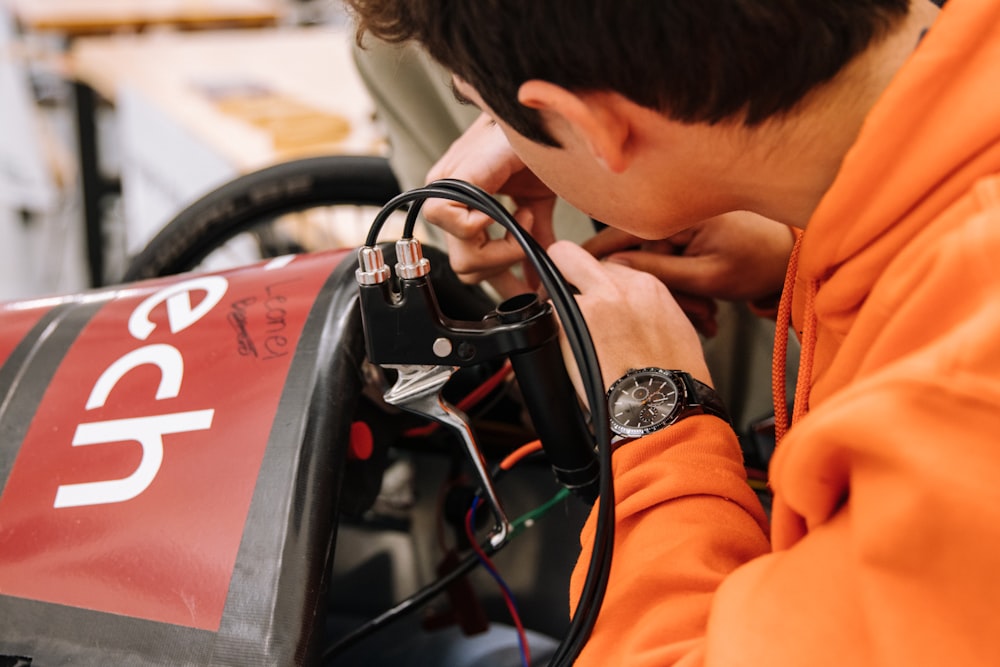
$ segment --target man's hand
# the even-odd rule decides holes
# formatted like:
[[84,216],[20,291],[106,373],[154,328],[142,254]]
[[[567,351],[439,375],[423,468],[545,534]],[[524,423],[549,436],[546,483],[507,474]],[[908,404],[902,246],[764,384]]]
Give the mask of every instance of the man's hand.
[[[444,178],[455,178],[473,183],[491,194],[506,194],[515,206],[514,217],[544,248],[553,242],[552,213],[555,203],[555,194],[531,173],[514,153],[502,132],[484,113],[453,144],[428,173],[428,182]],[[488,279],[504,297],[526,291],[526,287],[511,275],[507,269],[524,258],[518,242],[508,235],[492,240],[486,230],[493,222],[485,215],[452,201],[435,199],[424,204],[423,213],[428,220],[448,233],[448,252],[453,269],[464,282],[473,283]]]
[[748,212],[734,212],[711,218],[667,239],[659,241],[645,241],[616,229],[608,228],[584,243],[584,247],[599,258],[650,273],[665,283],[700,333],[711,337],[717,331],[715,299],[755,301],[780,294],[794,237],[787,226]]
[[[570,242],[560,241],[551,245],[548,252],[566,279],[580,291],[577,301],[586,320],[596,349],[606,389],[629,369],[653,366],[686,371],[703,382],[711,384],[711,378],[703,356],[701,343],[692,324],[663,283],[651,274],[631,269],[620,264],[601,262],[580,247]],[[571,372],[579,392],[580,388],[578,375]]]
[[752,213],[739,211],[725,214],[708,219],[663,241],[643,241],[624,232],[608,228],[583,244],[596,257],[650,273],[658,277],[674,291],[711,299],[754,301],[780,292],[794,239],[789,227]]

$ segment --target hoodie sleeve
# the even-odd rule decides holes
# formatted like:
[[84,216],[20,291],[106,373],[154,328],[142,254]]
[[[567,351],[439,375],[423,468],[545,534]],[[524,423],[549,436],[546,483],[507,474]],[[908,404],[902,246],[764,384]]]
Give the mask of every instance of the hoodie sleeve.
[[[663,434],[631,443],[614,454],[617,504],[615,547],[607,596],[592,635],[577,664],[583,666],[665,667],[669,665],[813,667],[855,665],[1000,665],[1000,617],[996,612],[1000,581],[995,575],[1000,549],[1000,388],[986,387],[968,371],[941,376],[916,362],[830,400],[791,430],[771,470],[776,489],[774,551],[770,549],[755,498],[743,481],[735,442],[705,417],[690,418]],[[594,538],[593,516],[582,533],[584,552],[573,575],[572,600],[578,599]]]
[[[597,623],[576,665],[585,666],[640,665],[668,665],[690,652],[699,653],[713,596],[721,581],[735,568],[769,550],[764,513],[754,492],[747,484],[738,442],[732,430],[723,421],[711,416],[693,416],[663,430],[619,448],[613,455],[616,503],[616,537],[609,584]],[[594,538],[596,514],[592,513],[581,534],[583,549],[571,583],[571,601],[574,606],[581,592]]]

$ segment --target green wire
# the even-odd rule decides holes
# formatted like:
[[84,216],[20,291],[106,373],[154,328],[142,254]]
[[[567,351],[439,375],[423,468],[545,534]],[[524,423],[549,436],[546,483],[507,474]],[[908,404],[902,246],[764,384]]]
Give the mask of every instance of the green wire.
[[550,510],[553,507],[567,498],[570,494],[569,488],[561,488],[553,497],[539,507],[529,511],[512,521],[512,527],[511,538],[515,537]]

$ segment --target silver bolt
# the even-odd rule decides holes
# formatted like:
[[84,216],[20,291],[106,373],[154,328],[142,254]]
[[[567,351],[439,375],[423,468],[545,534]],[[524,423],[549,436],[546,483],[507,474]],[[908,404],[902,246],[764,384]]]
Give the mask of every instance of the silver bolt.
[[449,356],[453,349],[452,343],[448,338],[440,337],[435,340],[432,346],[432,349],[435,355],[441,358]]

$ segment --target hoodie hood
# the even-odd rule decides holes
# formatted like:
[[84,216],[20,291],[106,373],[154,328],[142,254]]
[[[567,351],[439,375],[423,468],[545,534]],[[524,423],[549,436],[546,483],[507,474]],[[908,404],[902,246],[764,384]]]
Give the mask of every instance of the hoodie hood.
[[[877,276],[897,250],[971,187],[977,176],[1000,164],[1000,4],[969,0],[951,0],[869,114],[852,149],[847,154],[837,178],[812,217],[803,244],[799,268],[801,279],[829,279],[842,264],[852,261],[852,272],[861,271],[869,277]],[[996,81],[994,90],[983,90],[982,81]]]
[[[794,420],[806,413],[812,395],[818,399],[837,387],[845,377],[822,379],[876,282],[884,277],[890,261],[922,234],[938,235],[944,212],[967,193],[983,174],[1000,172],[1000,3],[971,0],[951,0],[868,115],[834,182],[814,214],[802,238],[796,265],[789,266],[795,277],[795,296],[790,313],[803,347]],[[994,86],[983,87],[984,81],[996,82]]]

